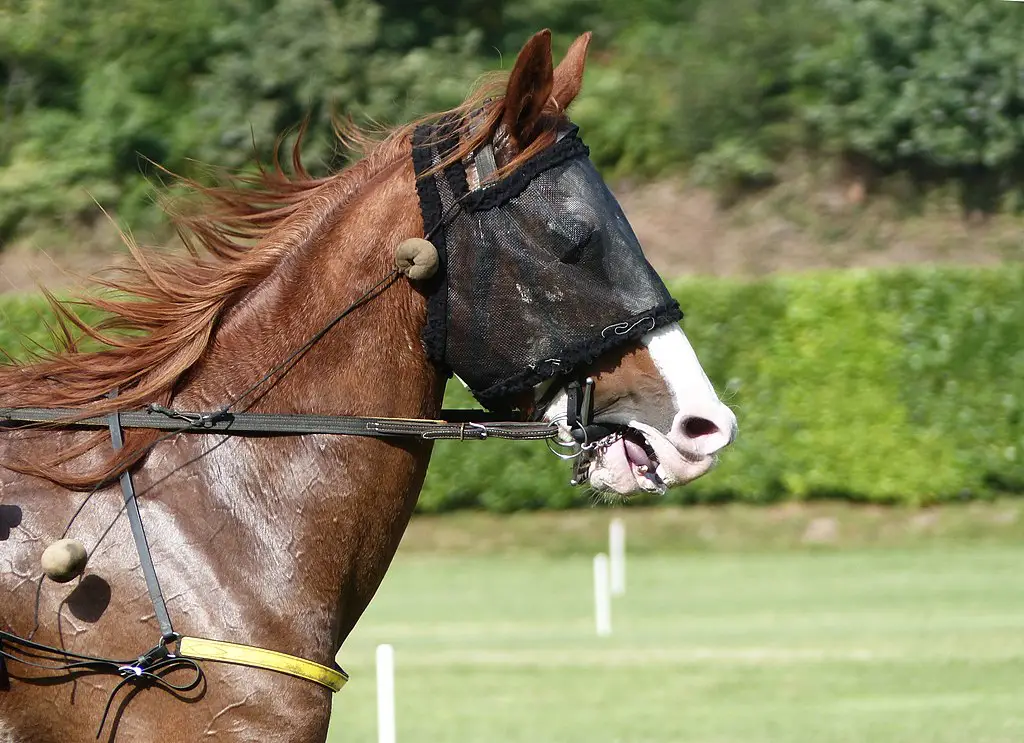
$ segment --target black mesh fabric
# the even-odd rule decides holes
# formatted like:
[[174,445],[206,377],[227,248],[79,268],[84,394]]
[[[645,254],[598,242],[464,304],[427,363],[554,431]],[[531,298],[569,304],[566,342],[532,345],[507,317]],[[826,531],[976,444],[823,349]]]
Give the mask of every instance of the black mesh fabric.
[[[646,258],[622,210],[589,159],[588,150],[572,128],[553,145],[506,178],[469,192],[464,164],[457,163],[417,181],[425,226],[440,254],[440,272],[432,287],[423,339],[431,360],[459,376],[484,406],[500,410],[509,396],[551,377],[571,373],[574,368],[663,325],[678,321],[683,314]],[[444,126],[419,128],[414,135],[413,159],[418,177],[437,166],[456,143],[446,138]]]

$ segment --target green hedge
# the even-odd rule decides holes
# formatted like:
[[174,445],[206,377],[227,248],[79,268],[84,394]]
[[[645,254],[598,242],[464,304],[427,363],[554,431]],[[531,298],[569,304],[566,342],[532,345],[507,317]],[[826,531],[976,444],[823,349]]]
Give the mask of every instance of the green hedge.
[[[1024,493],[1024,265],[989,269],[917,269],[888,272],[851,271],[742,282],[703,279],[675,282],[672,288],[687,314],[683,324],[707,371],[739,418],[740,436],[713,473],[665,496],[670,502],[752,501],[832,497],[875,502],[925,502]],[[442,443],[438,445],[420,504],[422,511],[439,511],[469,505],[498,510],[566,506],[588,503],[588,495],[567,486],[569,471],[540,445]],[[465,402],[463,390],[451,389],[450,402]]]
[[[34,352],[54,347],[50,331],[53,315],[45,301],[41,297],[0,294],[0,352],[22,360]],[[83,317],[92,320],[99,316],[95,313],[83,313]]]
[[[740,436],[713,473],[663,498],[672,503],[738,500],[756,502],[825,497],[877,502],[929,502],[1024,492],[1024,265],[1009,265],[992,269],[920,269],[880,272],[850,271],[743,282],[703,279],[674,282],[672,289],[688,314],[684,325],[708,372],[739,417]],[[428,513],[472,506],[500,511],[539,508],[564,508],[588,504],[593,496],[568,486],[569,470],[539,443],[439,442],[418,507]],[[10,324],[32,329],[42,339],[37,302],[6,299],[0,306],[0,344],[11,348]],[[469,404],[466,394],[455,381],[449,387],[448,404]]]

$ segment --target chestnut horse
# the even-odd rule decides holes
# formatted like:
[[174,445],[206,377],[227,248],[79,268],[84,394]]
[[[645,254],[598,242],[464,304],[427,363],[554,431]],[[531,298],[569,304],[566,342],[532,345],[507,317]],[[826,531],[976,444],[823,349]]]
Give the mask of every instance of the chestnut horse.
[[[131,465],[156,566],[176,629],[187,634],[267,648],[329,666],[383,579],[416,503],[431,452],[430,441],[321,435],[242,437],[129,433],[123,455],[113,456],[107,432],[0,430],[0,629],[69,651],[110,658],[136,657],[160,636],[116,483],[117,472]],[[103,413],[158,402],[181,409],[210,410],[243,391],[391,271],[396,244],[425,233],[411,158],[412,125],[396,129],[353,166],[324,178],[309,177],[296,157],[292,177],[275,167],[240,187],[206,188],[207,210],[177,220],[203,251],[161,258],[132,247],[138,265],[112,295],[93,299],[114,321],[83,331],[106,344],[97,351],[68,347],[31,363],[0,366],[0,406],[58,406]],[[596,379],[595,420],[624,430],[588,449],[583,468],[593,488],[621,493],[680,485],[705,473],[735,434],[735,416],[717,397],[680,328],[673,321],[577,370]],[[429,299],[417,283],[401,277],[364,302],[249,407],[257,411],[437,418],[446,378],[429,360],[421,339]],[[203,663],[204,684],[181,696],[158,686],[138,686],[116,701],[102,735],[134,741],[324,741],[332,698],[324,687],[280,673],[224,663]],[[580,90],[589,33],[576,40],[559,66],[553,69],[548,31],[525,44],[501,94],[471,99],[455,113],[479,112],[453,157],[467,159],[482,142],[494,141],[499,173],[508,173],[555,142],[567,108]],[[0,669],[0,742],[65,743],[92,740],[117,676],[55,674],[10,662]],[[66,586],[41,579],[41,552],[66,532],[91,550],[85,576]],[[534,394],[508,402],[522,415],[557,422],[567,417],[566,390],[539,384]],[[134,328],[133,334],[107,333],[109,327]]]

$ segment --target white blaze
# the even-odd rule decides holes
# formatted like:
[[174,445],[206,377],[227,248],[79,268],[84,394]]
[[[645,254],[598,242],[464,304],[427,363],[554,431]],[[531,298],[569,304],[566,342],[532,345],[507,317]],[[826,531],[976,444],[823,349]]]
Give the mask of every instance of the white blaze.
[[[735,414],[721,402],[682,329],[676,324],[670,324],[645,335],[641,341],[647,348],[653,362],[663,378],[670,392],[676,412],[668,438],[677,447],[706,457],[728,445],[734,439],[737,427]],[[688,433],[687,423],[695,419],[703,419],[713,424],[718,431],[694,437]]]
[[673,323],[661,327],[643,336],[641,343],[647,348],[652,360],[664,379],[671,393],[676,410],[681,410],[684,405],[698,401],[713,404],[721,404],[690,343],[679,325]]

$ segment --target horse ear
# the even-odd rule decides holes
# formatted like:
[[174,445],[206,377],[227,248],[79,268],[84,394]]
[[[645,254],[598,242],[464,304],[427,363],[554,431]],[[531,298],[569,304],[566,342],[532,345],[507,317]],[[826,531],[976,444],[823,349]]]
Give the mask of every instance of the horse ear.
[[546,29],[532,36],[519,53],[507,84],[503,122],[505,128],[519,149],[524,149],[529,145],[536,133],[536,126],[551,95],[553,84],[553,67],[551,51],[551,31]]
[[565,56],[553,73],[554,81],[552,96],[564,112],[580,92],[582,85],[587,52],[592,36],[591,32],[586,32],[578,37],[573,43]]

